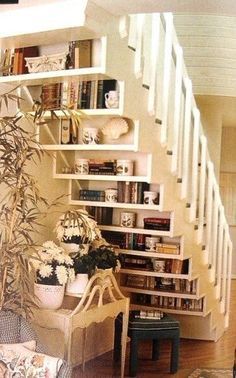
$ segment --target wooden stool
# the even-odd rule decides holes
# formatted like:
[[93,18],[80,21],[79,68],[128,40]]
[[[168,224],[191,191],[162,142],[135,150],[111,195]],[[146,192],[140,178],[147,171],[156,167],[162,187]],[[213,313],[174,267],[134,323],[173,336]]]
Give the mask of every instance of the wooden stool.
[[[153,341],[152,350],[152,359],[157,360],[159,356],[159,344],[161,339],[170,339],[171,341],[170,373],[176,373],[178,369],[179,351],[179,341],[180,335],[179,322],[167,314],[166,313],[162,319],[138,319],[134,317],[131,310],[128,325],[128,335],[130,338],[130,351],[129,372],[129,376],[136,376],[138,364],[138,344],[139,340],[149,339]],[[120,356],[120,350],[121,330],[122,322],[119,316],[116,319],[115,329],[114,350],[114,359],[118,360]]]

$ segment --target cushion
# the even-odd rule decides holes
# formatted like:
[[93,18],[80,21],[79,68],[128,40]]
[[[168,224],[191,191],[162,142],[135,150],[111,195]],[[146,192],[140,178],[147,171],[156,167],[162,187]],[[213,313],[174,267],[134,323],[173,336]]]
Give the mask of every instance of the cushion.
[[21,344],[0,344],[0,377],[5,377],[10,378],[15,377],[20,378],[24,378],[28,377],[33,378],[45,377],[50,378],[56,378],[58,374],[59,370],[63,363],[63,360],[58,358],[52,357],[41,353],[37,353],[25,347],[23,344],[30,344],[28,342]]

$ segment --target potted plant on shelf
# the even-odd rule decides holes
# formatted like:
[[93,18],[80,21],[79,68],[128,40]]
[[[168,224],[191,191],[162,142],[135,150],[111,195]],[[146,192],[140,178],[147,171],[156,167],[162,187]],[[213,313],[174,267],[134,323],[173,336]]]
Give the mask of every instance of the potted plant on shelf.
[[37,254],[34,260],[33,264],[35,268],[36,283],[34,285],[34,293],[38,298],[40,307],[48,309],[57,309],[61,306],[63,299],[66,282],[74,280],[74,276],[73,261],[69,255],[60,247],[56,245],[53,241],[48,241],[43,243],[42,247],[38,249]]
[[88,253],[89,246],[95,241],[102,239],[101,234],[96,222],[88,213],[88,212],[82,209],[78,209],[74,210],[69,210],[64,213],[60,218],[56,225],[55,230],[57,238],[61,244],[62,247],[69,252],[74,253],[80,252],[80,256],[81,255]]
[[104,270],[105,269],[110,269],[114,272],[118,272],[119,271],[121,266],[120,262],[120,258],[119,256],[111,245],[103,245],[91,250],[89,253],[93,260],[97,270],[100,269]]
[[66,292],[70,294],[71,295],[82,296],[90,277],[92,276],[95,270],[95,262],[91,254],[90,253],[82,255],[79,254],[81,253],[77,253],[73,258],[73,270],[74,268],[75,277],[74,281],[68,283],[66,287]]

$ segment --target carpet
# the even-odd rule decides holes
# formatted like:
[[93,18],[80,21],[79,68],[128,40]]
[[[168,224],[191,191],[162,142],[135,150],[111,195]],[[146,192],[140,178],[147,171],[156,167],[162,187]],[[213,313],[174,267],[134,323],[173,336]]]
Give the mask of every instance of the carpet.
[[188,377],[189,378],[232,378],[233,376],[232,369],[221,369],[205,368],[201,368],[203,369],[197,368],[199,369],[195,369]]

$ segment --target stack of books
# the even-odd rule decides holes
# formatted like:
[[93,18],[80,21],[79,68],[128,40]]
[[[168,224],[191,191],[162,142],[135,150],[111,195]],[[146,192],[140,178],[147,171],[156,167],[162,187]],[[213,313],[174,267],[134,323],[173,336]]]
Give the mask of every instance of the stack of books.
[[144,218],[144,229],[160,230],[165,231],[169,231],[170,229],[170,219],[164,218]]
[[89,174],[98,175],[115,175],[116,171],[116,160],[109,160],[105,161],[101,160],[89,160]]
[[180,252],[180,246],[179,244],[161,243],[156,243],[156,252],[164,254],[173,254],[178,255]]
[[158,310],[138,310],[136,311],[132,311],[132,313],[135,319],[145,319],[158,320],[162,319],[164,315],[163,312],[162,312]]

